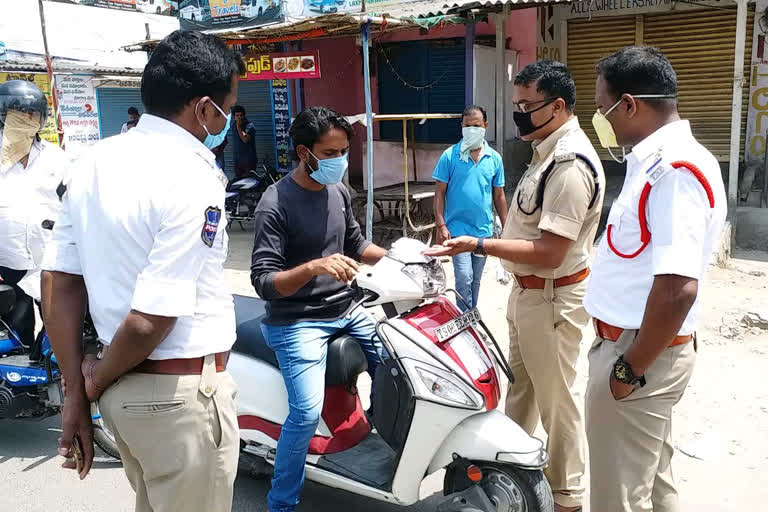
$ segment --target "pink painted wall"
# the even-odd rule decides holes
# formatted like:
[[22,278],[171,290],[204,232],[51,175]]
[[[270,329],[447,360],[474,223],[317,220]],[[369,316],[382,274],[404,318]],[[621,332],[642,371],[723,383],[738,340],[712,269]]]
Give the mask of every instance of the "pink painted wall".
[[[517,50],[519,55],[521,68],[530,63],[534,62],[536,58],[536,37],[537,7],[512,11],[507,18],[506,35],[509,43],[507,48]],[[425,35],[421,34],[419,29],[406,30],[375,36],[375,40],[381,42],[393,42],[411,40],[419,40],[463,37],[465,33],[465,25],[459,24],[433,28]],[[495,35],[495,24],[489,16],[489,21],[476,24],[476,35]]]
[[[363,70],[361,50],[354,37],[329,39],[305,40],[302,45],[303,50],[318,49],[320,55],[321,79],[304,80],[304,107],[317,106],[328,106],[347,116],[365,113],[365,104],[363,86]],[[353,184],[360,181],[362,174],[363,157],[362,152],[366,134],[365,128],[359,123],[354,125],[355,135],[351,142],[350,163],[350,175]],[[378,102],[378,87],[375,76],[371,76],[371,88],[373,111],[377,112]],[[371,51],[371,60],[376,56]]]

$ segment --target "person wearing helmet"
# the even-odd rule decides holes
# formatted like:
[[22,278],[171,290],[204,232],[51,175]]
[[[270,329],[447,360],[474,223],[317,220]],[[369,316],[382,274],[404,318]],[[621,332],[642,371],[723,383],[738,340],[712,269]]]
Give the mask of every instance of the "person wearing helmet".
[[48,105],[45,95],[32,81],[13,80],[0,84],[0,282],[14,287],[17,295],[17,305],[14,309],[13,320],[22,342],[30,347],[34,340],[34,318],[33,299],[40,301],[40,267],[45,246],[52,233],[43,227],[43,221],[56,221],[59,204],[56,188],[61,184],[68,161],[64,153],[59,147],[41,139],[39,133],[48,118]]

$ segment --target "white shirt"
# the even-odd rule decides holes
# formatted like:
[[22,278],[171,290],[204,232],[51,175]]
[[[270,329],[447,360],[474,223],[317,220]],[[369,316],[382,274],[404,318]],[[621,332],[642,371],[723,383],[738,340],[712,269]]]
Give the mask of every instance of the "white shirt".
[[[653,182],[646,208],[647,221],[651,237],[649,245],[635,258],[621,258],[608,245],[607,229],[598,247],[584,304],[590,315],[611,325],[627,329],[638,329],[641,325],[648,297],[656,275],[671,274],[702,280],[723,228],[727,209],[727,201],[719,164],[713,155],[693,138],[688,121],[679,121],[663,127],[634,147],[627,159],[627,172],[621,193],[612,206],[607,223],[613,225],[611,239],[618,252],[632,254],[641,246],[638,208],[641,192],[647,182]],[[676,161],[690,162],[700,170],[711,186],[714,198],[712,209],[705,189],[694,174],[684,168],[674,169],[670,164]],[[699,303],[697,299],[679,331],[680,335],[692,334],[696,330]]]
[[[28,270],[27,275],[19,282],[19,286],[28,294],[37,300],[40,300],[40,268],[43,258],[44,249],[51,237],[51,231],[42,229],[42,222],[46,220],[57,221],[60,203],[56,190],[61,183],[66,169],[70,163],[65,153],[59,147],[42,140],[35,140],[31,148],[26,168],[18,162],[7,171],[0,174],[0,266],[18,270]],[[2,136],[0,132],[0,147],[2,144]]]
[[224,204],[225,190],[213,154],[191,134],[172,122],[150,115],[144,115],[136,128],[125,134],[103,140],[75,161],[50,249],[46,253],[44,269],[83,275],[88,293],[90,310],[99,335],[108,345],[130,310],[178,319],[173,330],[151,355],[149,359],[193,358],[229,350],[235,339],[234,305],[223,271],[228,245]]

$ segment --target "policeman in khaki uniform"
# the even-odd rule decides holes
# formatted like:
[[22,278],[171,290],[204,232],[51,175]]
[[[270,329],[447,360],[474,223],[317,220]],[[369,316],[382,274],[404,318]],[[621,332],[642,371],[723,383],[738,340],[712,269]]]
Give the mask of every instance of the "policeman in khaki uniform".
[[589,321],[582,304],[589,272],[589,261],[602,207],[605,180],[599,158],[573,113],[575,102],[575,85],[567,68],[561,62],[541,61],[528,66],[517,75],[514,84],[515,120],[523,140],[534,141],[533,159],[514,194],[501,240],[461,237],[447,241],[442,249],[435,248],[429,252],[437,255],[473,251],[500,257],[506,269],[514,274],[517,283],[510,295],[507,316],[510,328],[510,365],[518,381],[509,388],[505,412],[532,435],[541,419],[548,436],[549,465],[546,475],[551,485],[558,511],[580,511],[584,490],[583,479],[585,467],[583,433],[581,416],[571,389],[576,375],[575,365],[580,351],[581,330]]
[[602,60],[597,66],[596,111],[593,122],[603,147],[633,146],[626,158],[627,174],[623,187],[609,214],[607,231],[597,251],[584,305],[594,320],[597,337],[589,353],[589,375],[585,412],[590,455],[591,512],[676,512],[680,509],[670,463],[673,453],[671,429],[672,408],[681,398],[692,373],[696,355],[697,298],[699,286],[721,233],[726,214],[726,196],[718,163],[712,154],[694,139],[688,122],[680,119],[677,109],[677,83],[674,69],[661,52],[650,47],[628,47]]
[[[77,459],[77,442],[82,446],[82,464],[65,463],[85,478],[94,460],[90,403],[97,400],[105,421],[114,434],[126,475],[136,493],[136,512],[206,512],[230,510],[240,448],[235,401],[236,384],[225,368],[236,333],[233,301],[223,270],[228,244],[224,211],[226,179],[216,165],[212,150],[226,137],[243,63],[218,37],[191,31],[176,31],[160,42],[147,63],[142,78],[142,100],[147,110],[135,129],[100,142],[75,163],[63,198],[61,211],[43,266],[43,310],[47,329],[67,385],[58,453]],[[86,293],[94,323],[106,347],[102,359],[83,358],[81,340]]]

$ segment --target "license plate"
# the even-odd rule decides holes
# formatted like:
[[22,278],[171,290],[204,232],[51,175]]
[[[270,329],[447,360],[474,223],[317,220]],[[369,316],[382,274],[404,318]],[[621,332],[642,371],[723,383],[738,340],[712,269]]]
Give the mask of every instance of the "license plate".
[[440,343],[454,336],[479,322],[480,320],[480,313],[475,307],[463,314],[459,317],[448,322],[438,327],[433,332]]

